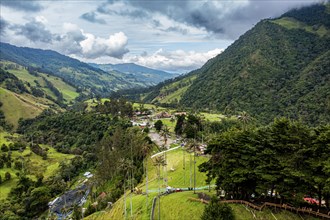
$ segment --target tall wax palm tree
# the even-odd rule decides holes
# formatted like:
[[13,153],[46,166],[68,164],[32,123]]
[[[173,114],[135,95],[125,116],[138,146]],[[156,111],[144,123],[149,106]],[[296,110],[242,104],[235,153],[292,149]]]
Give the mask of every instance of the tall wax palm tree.
[[240,113],[241,114],[237,116],[239,117],[237,117],[240,122],[241,120],[241,122],[243,125],[243,129],[246,130],[247,125],[251,120],[252,122],[252,117],[246,112],[244,111]]
[[158,192],[158,216],[160,220],[160,168],[161,166],[165,166],[166,164],[166,163],[165,159],[163,155],[156,157],[155,158],[153,162],[154,166],[158,167],[158,187],[159,185]]
[[166,186],[168,181],[167,178],[167,155],[166,150],[169,148],[165,145],[167,145],[167,140],[169,139],[167,139],[169,135],[169,130],[167,126],[165,124],[162,129],[162,131],[161,135],[163,136],[164,142],[163,149],[166,151],[164,151],[165,167],[165,175],[164,182],[166,182]]
[[194,162],[193,160],[194,168],[194,192],[195,194],[196,184],[196,147],[198,147],[198,141],[197,143],[196,139],[192,139],[194,140],[190,140],[188,143],[188,149],[192,150],[194,155]]
[[145,143],[142,147],[142,149],[141,147],[142,153],[145,159],[144,161],[145,165],[144,164],[146,176],[146,210],[148,206],[148,157],[149,153],[151,150],[153,146],[150,144]]
[[123,157],[120,161],[120,167],[121,169],[124,173],[124,182],[123,186],[124,190],[124,216],[125,220],[127,218],[126,201],[126,179],[129,173],[129,169],[131,168],[131,163],[128,159],[124,158]]

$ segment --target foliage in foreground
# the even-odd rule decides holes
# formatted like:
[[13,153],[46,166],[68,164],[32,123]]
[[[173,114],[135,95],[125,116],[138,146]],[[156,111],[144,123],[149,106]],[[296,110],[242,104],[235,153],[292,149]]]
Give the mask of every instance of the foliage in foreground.
[[205,207],[201,220],[233,220],[234,218],[233,212],[229,205],[225,203],[219,203],[219,201],[216,197],[212,197],[212,198],[209,204]]
[[280,198],[281,202],[289,203],[299,206],[303,201],[303,196],[317,197],[320,202],[324,198],[329,209],[330,189],[330,161],[329,157],[330,147],[330,125],[311,128],[299,122],[293,122],[284,118],[274,120],[274,123],[268,126],[257,128],[250,128],[242,130],[233,129],[221,134],[209,144],[207,150],[212,156],[210,160],[199,167],[201,171],[207,172],[209,180],[215,178],[218,189],[226,190],[228,198],[241,199],[266,199],[267,195],[272,195],[276,193],[276,198]]

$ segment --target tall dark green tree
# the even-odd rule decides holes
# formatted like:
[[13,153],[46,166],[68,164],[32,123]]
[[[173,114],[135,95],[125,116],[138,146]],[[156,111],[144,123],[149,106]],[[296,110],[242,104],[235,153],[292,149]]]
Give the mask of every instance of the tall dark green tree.
[[157,120],[154,125],[156,130],[159,132],[160,132],[163,126],[163,122],[161,120]]

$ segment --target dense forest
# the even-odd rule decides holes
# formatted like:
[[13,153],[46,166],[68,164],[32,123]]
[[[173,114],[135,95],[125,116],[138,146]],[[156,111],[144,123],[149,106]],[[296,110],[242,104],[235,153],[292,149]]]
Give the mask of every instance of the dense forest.
[[326,201],[326,206],[329,210],[330,194],[329,182],[330,180],[330,162],[329,158],[330,146],[330,126],[309,127],[303,123],[295,121],[291,121],[285,118],[279,118],[269,125],[260,127],[248,126],[243,129],[230,129],[216,136],[209,144],[206,152],[212,155],[211,159],[199,167],[201,171],[207,172],[210,181],[215,178],[218,189],[225,190],[227,199],[241,199],[253,201],[273,201],[292,204],[298,207],[303,205],[302,197],[306,196],[318,198],[320,208],[322,199]]

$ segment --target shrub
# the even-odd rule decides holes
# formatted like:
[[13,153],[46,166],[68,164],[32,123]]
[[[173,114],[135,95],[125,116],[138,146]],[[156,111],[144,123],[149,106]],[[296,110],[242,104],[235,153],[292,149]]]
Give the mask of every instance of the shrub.
[[233,220],[234,218],[234,216],[232,210],[229,206],[228,204],[223,203],[219,203],[219,200],[215,197],[213,197],[210,202],[205,208],[203,214],[201,218],[203,220]]

